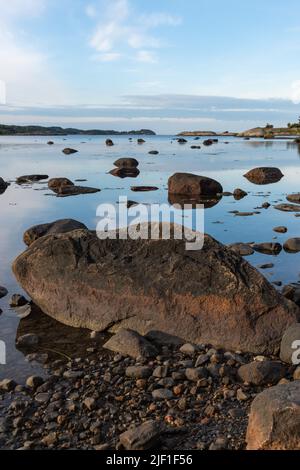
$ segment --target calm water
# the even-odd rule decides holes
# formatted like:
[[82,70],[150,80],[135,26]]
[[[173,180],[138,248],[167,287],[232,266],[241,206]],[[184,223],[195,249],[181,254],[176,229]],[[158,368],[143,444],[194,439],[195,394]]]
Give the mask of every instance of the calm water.
[[[249,217],[235,217],[230,211],[237,210],[245,212],[252,211],[266,201],[272,204],[285,200],[286,195],[292,192],[300,192],[300,157],[298,147],[287,140],[273,141],[246,141],[235,138],[220,138],[217,145],[196,150],[190,148],[193,138],[189,139],[189,143],[183,146],[173,141],[171,136],[146,137],[147,142],[142,146],[137,144],[135,138],[131,143],[126,136],[118,137],[112,136],[116,146],[107,149],[104,143],[107,137],[90,137],[76,136],[68,138],[52,137],[56,144],[52,146],[45,145],[50,137],[0,137],[0,176],[12,182],[18,176],[26,174],[47,174],[51,177],[67,177],[73,180],[85,178],[87,183],[77,183],[101,188],[101,193],[65,198],[57,198],[50,195],[46,183],[41,183],[30,186],[18,186],[14,182],[0,198],[0,204],[2,220],[0,234],[0,284],[9,289],[9,295],[0,301],[0,308],[4,311],[0,317],[0,340],[5,340],[7,347],[7,366],[0,366],[0,379],[8,376],[23,380],[32,370],[39,371],[39,365],[27,361],[23,353],[15,348],[15,340],[18,328],[23,333],[36,331],[44,337],[43,346],[50,345],[62,352],[68,347],[69,354],[80,354],[80,338],[88,339],[88,333],[66,328],[44,316],[34,322],[30,317],[20,322],[14,311],[8,308],[9,297],[14,293],[22,293],[11,272],[12,261],[24,248],[22,237],[24,230],[35,224],[44,223],[63,218],[74,218],[84,223],[93,230],[96,226],[96,209],[99,204],[105,202],[115,203],[122,194],[133,200],[146,203],[167,202],[167,179],[175,172],[190,172],[213,177],[223,185],[224,191],[233,191],[237,186],[249,192],[248,197],[236,202],[233,197],[225,197],[215,206],[205,211],[205,231],[223,243],[246,242],[270,242],[276,237],[279,242],[284,242],[287,238],[300,236],[300,218],[296,218],[293,213],[283,213],[272,208],[260,210],[260,214]],[[289,254],[282,252],[277,256],[255,254],[246,259],[255,266],[264,263],[274,263],[274,268],[262,272],[270,281],[295,282],[299,280],[299,268],[300,254]],[[278,166],[285,176],[279,183],[263,186],[257,186],[247,181],[243,176],[245,172],[257,166]],[[140,163],[139,168],[141,172],[138,178],[119,179],[109,174],[117,157],[136,157]],[[159,187],[159,191],[146,193],[133,193],[129,188],[133,185],[153,185]],[[289,229],[287,234],[276,234],[271,228],[283,224]],[[62,151],[67,145],[80,151],[76,155],[65,156]],[[156,156],[148,155],[149,150],[157,150],[161,153]]]

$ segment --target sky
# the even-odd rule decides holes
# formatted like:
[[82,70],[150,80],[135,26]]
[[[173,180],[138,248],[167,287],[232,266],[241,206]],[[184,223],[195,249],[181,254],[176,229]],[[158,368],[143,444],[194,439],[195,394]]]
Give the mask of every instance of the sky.
[[59,125],[65,127],[126,130],[148,128],[160,133],[171,134],[186,130],[239,131],[269,122],[278,125],[297,121],[300,113],[300,0],[253,0],[245,2],[238,0],[107,0],[0,0],[0,124],[17,124]]

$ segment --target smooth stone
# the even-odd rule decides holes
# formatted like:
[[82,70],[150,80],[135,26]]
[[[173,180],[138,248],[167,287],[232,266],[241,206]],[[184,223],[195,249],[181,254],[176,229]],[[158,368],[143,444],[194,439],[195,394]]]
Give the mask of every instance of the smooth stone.
[[125,356],[129,356],[134,358],[143,357],[152,357],[157,356],[158,352],[157,348],[153,345],[146,339],[135,331],[127,329],[121,329],[106,342],[103,347],[105,348],[121,354]]
[[291,253],[296,253],[300,251],[300,238],[290,238],[284,243],[283,247],[286,252]]

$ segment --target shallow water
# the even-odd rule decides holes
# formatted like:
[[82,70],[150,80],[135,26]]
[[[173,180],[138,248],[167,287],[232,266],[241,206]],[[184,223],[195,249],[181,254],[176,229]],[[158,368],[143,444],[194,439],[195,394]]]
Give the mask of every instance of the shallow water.
[[[205,211],[205,231],[225,244],[237,242],[264,242],[277,241],[282,243],[288,238],[299,236],[300,218],[296,218],[294,213],[284,213],[273,208],[259,209],[260,213],[249,217],[237,217],[229,211],[251,212],[266,201],[272,204],[286,201],[286,195],[293,192],[300,192],[300,162],[299,147],[288,140],[264,141],[246,141],[236,138],[220,138],[218,144],[195,151],[190,148],[194,138],[188,138],[189,144],[180,145],[170,136],[147,136],[145,145],[137,145],[135,137],[131,143],[127,136],[112,136],[116,146],[108,148],[104,145],[106,137],[75,136],[66,138],[58,137],[0,137],[0,176],[9,182],[24,174],[47,174],[51,177],[67,177],[72,180],[83,179],[88,181],[79,184],[101,188],[100,193],[64,198],[52,197],[46,183],[18,186],[13,182],[4,194],[0,195],[0,203],[2,222],[0,233],[0,284],[9,289],[9,295],[0,301],[0,308],[4,311],[0,317],[0,339],[7,343],[7,365],[0,365],[0,379],[4,377],[17,378],[20,382],[33,371],[41,373],[41,367],[36,363],[29,363],[22,352],[16,349],[15,340],[18,327],[28,333],[35,330],[33,323],[26,319],[20,322],[15,312],[8,307],[9,298],[14,293],[22,293],[11,272],[11,264],[15,257],[25,249],[22,239],[23,232],[32,225],[49,222],[61,218],[74,218],[84,223],[94,230],[97,222],[96,213],[97,206],[102,202],[116,203],[119,196],[126,196],[133,201],[148,203],[168,202],[167,179],[175,172],[189,172],[213,177],[223,185],[224,192],[240,187],[249,193],[247,197],[237,202],[233,197],[223,197],[217,205]],[[82,353],[82,347],[77,346],[81,337],[84,347],[89,344],[89,333],[65,328],[56,322],[43,316],[43,329],[38,333],[44,337],[43,345],[53,344],[53,350],[59,336],[67,338],[66,342],[60,340],[56,350],[76,357]],[[274,268],[261,271],[270,281],[295,282],[299,280],[299,265],[300,254],[288,254],[283,251],[276,257],[256,253],[246,259],[255,266],[265,263],[274,263]],[[284,175],[283,179],[275,184],[260,186],[250,183],[242,175],[256,166],[275,166],[280,168]],[[115,160],[125,156],[137,158],[139,162],[140,175],[136,178],[119,179],[109,174]],[[132,185],[152,185],[160,187],[158,191],[142,193],[130,191]],[[279,225],[285,225],[288,229],[288,234],[277,234],[271,229]],[[61,151],[67,146],[80,150],[77,154],[66,156]],[[158,150],[160,155],[148,155],[149,150]],[[54,140],[55,146],[46,145],[48,140]]]

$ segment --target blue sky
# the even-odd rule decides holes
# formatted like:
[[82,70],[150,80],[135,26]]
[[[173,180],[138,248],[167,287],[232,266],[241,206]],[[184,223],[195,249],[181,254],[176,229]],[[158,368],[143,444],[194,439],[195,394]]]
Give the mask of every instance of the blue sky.
[[145,0],[0,0],[0,99],[4,100],[4,82],[6,89],[6,102],[0,106],[0,123],[57,125],[90,128],[120,129],[149,128],[162,133],[171,133],[186,129],[239,130],[271,122],[278,125],[296,120],[300,112],[300,0],[254,0],[247,2],[230,0]]

